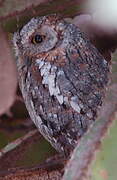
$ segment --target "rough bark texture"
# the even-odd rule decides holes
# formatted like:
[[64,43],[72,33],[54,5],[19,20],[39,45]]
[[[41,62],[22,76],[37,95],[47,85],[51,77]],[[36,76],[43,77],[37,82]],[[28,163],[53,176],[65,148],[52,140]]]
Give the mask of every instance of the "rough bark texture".
[[62,178],[63,172],[63,163],[59,162],[56,162],[52,163],[54,162],[47,163],[45,162],[44,164],[37,166],[39,167],[29,168],[22,168],[24,169],[20,168],[19,169],[17,168],[9,169],[9,171],[2,173],[0,174],[2,174],[0,178],[0,180],[20,180],[18,179],[23,180],[55,180],[53,179],[60,180]]

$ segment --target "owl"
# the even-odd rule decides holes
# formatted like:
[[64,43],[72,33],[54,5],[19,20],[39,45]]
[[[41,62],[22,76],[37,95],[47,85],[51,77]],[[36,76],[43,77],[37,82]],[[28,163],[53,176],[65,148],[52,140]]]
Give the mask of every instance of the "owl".
[[15,49],[19,83],[27,109],[32,120],[40,132],[51,144],[56,150],[65,155],[69,155],[91,124],[95,121],[99,107],[101,107],[109,77],[109,64],[87,38],[79,29],[79,28],[72,24],[67,22],[60,17],[54,14],[41,17],[32,18],[23,28],[14,34],[13,41]]

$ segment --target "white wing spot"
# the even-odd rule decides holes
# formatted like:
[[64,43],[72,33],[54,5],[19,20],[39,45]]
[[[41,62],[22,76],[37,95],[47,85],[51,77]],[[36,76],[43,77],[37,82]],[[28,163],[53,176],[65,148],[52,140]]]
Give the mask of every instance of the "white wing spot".
[[77,96],[73,96],[72,98],[71,96],[71,100],[70,103],[73,109],[79,113],[80,113],[81,108],[79,107],[78,102]]
[[64,99],[63,95],[62,95],[58,86],[56,82],[57,68],[56,66],[52,65],[48,62],[43,62],[45,61],[41,59],[37,59],[36,62],[39,67],[40,72],[42,77],[43,77],[42,84],[48,85],[50,96],[54,95],[56,97],[60,104],[62,104]]

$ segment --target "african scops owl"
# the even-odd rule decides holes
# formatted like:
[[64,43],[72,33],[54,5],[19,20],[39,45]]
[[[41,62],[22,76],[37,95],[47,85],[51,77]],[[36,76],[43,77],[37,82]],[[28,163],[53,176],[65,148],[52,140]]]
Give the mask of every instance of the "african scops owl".
[[109,64],[79,29],[77,26],[67,22],[56,15],[49,15],[47,16],[32,18],[21,30],[14,34],[13,40],[17,59],[17,66],[19,78],[19,82],[23,97],[30,116],[33,121],[41,133],[52,145],[56,150],[67,155],[74,148],[77,142],[83,135],[91,124],[93,123],[97,116],[97,111],[102,104],[106,86],[108,82]]

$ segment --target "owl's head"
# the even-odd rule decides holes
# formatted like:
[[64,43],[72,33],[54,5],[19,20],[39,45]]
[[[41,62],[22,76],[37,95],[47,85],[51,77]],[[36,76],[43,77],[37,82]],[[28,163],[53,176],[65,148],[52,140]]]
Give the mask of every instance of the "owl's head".
[[47,16],[32,18],[19,32],[15,33],[14,38],[14,40],[13,40],[16,47],[18,47],[22,53],[23,54],[27,54],[33,56],[35,56],[40,53],[47,52],[60,45],[61,42],[63,37],[63,33],[67,24],[58,16],[56,15],[49,15]]

